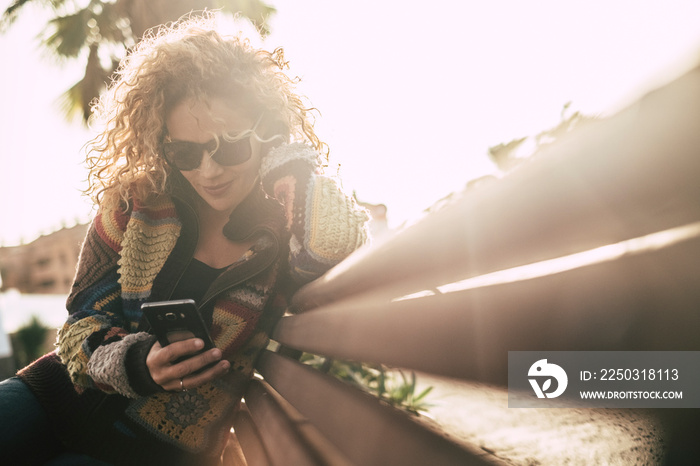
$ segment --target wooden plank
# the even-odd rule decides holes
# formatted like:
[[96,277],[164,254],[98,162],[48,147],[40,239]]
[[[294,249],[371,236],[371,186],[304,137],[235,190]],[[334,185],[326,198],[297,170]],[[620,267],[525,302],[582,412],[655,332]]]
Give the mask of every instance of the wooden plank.
[[276,403],[267,393],[258,380],[253,380],[246,393],[245,398],[255,424],[260,432],[267,452],[273,465],[280,465],[293,464],[302,466],[311,465],[322,465],[305,447],[293,425]]
[[309,465],[338,466],[349,466],[347,459],[331,444],[300,414],[285,400],[281,397],[264,381],[254,379],[246,393],[245,398],[255,424],[262,435],[262,439],[272,464],[281,466],[292,465],[304,466]]
[[496,271],[571,254],[691,223],[700,220],[700,158],[698,154],[700,139],[697,123],[700,119],[700,70],[696,69],[663,88],[651,93],[629,108],[613,117],[593,124],[567,137],[501,180],[466,193],[463,198],[376,245],[362,249],[321,278],[300,291],[294,301],[294,308],[302,310],[390,285],[409,283],[420,277],[424,286],[431,287]]
[[245,405],[237,412],[234,418],[234,428],[245,457],[248,466],[270,466],[271,462],[268,455],[263,442],[248,409]]
[[444,437],[411,419],[407,413],[381,403],[374,397],[291,359],[266,351],[260,358],[258,367],[265,379],[287,400],[317,427],[353,464],[365,466],[414,465],[438,464],[443,465],[473,465],[494,464],[495,458],[486,458],[485,452],[476,449],[470,450],[449,441]]
[[[502,283],[487,280],[461,283],[443,294],[390,302],[367,295],[334,303],[300,315],[282,318],[273,333],[273,339],[293,348],[341,359],[375,362],[451,377],[503,384],[507,381],[507,352],[522,350],[700,350],[697,330],[700,326],[700,290],[697,280],[700,275],[700,237],[692,236],[662,248],[652,241],[642,251],[615,254],[607,260],[539,276],[532,273],[535,266],[521,269],[522,280],[504,275]],[[630,244],[645,244],[641,239]]]

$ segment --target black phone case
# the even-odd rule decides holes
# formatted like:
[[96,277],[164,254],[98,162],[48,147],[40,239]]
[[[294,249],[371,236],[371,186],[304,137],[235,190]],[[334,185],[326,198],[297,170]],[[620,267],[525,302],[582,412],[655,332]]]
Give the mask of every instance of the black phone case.
[[173,342],[194,337],[202,339],[205,345],[202,351],[214,348],[214,344],[203,320],[197,309],[194,301],[190,299],[185,300],[163,301],[158,302],[144,303],[141,308],[152,329],[152,333],[156,336],[160,344],[164,347]]

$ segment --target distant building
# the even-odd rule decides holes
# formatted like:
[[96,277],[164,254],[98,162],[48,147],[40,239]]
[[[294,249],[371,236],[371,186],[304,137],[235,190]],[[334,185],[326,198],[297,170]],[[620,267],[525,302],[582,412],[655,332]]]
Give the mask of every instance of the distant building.
[[[52,329],[59,327],[66,317],[65,300],[73,281],[81,245],[87,232],[88,225],[80,224],[69,228],[64,228],[48,235],[42,236],[27,244],[9,247],[0,247],[0,380],[12,376],[17,368],[10,335],[29,322],[32,316],[36,316],[42,324]],[[51,351],[55,339],[55,331],[51,329],[45,343],[44,351]]]
[[81,245],[87,232],[88,225],[80,224],[69,228],[64,228],[48,235],[42,236],[27,244],[9,247],[0,247],[0,274],[1,280],[0,291],[15,289],[24,294],[67,294],[71,287],[75,272]]

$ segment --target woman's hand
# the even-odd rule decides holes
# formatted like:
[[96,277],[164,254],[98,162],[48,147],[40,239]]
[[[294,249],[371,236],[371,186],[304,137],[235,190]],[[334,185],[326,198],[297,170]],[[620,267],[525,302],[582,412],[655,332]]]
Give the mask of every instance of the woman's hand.
[[[221,376],[227,372],[230,366],[229,362],[221,359],[222,355],[221,350],[215,348],[199,354],[195,354],[204,346],[203,340],[196,338],[191,338],[186,340],[178,341],[163,347],[157,342],[153,345],[146,358],[146,363],[152,378],[159,385],[169,391],[182,391],[200,386]],[[220,361],[199,374],[195,372],[216,361]],[[187,355],[192,355],[185,360],[175,363],[179,359]]]

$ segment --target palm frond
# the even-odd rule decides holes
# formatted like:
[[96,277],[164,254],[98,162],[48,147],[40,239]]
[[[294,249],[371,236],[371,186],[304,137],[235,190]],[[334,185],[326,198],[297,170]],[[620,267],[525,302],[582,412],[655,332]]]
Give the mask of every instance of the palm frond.
[[3,13],[0,19],[0,32],[5,32],[11,25],[17,19],[18,13],[25,4],[29,3],[34,0],[14,0],[7,8]]
[[73,14],[57,17],[49,21],[47,28],[42,41],[46,47],[56,53],[59,57],[72,58],[76,58],[84,48],[88,46],[88,40],[89,28],[87,23],[92,14],[88,9],[84,9]]
[[71,122],[79,116],[84,119],[83,114],[83,106],[81,100],[83,80],[79,81],[67,90],[57,99],[57,103],[61,112],[66,118],[67,121]]
[[17,18],[20,10],[26,5],[33,2],[36,3],[50,4],[51,8],[55,11],[62,7],[69,0],[13,0],[11,4],[6,9],[0,18],[0,33],[4,33],[14,22]]
[[84,76],[81,80],[65,92],[59,99],[58,103],[62,112],[69,122],[79,116],[81,117],[83,122],[87,122],[91,113],[91,108],[93,100],[97,97],[105,86],[111,72],[103,68],[100,62],[99,55],[99,45],[95,43],[90,46],[88,58]]

